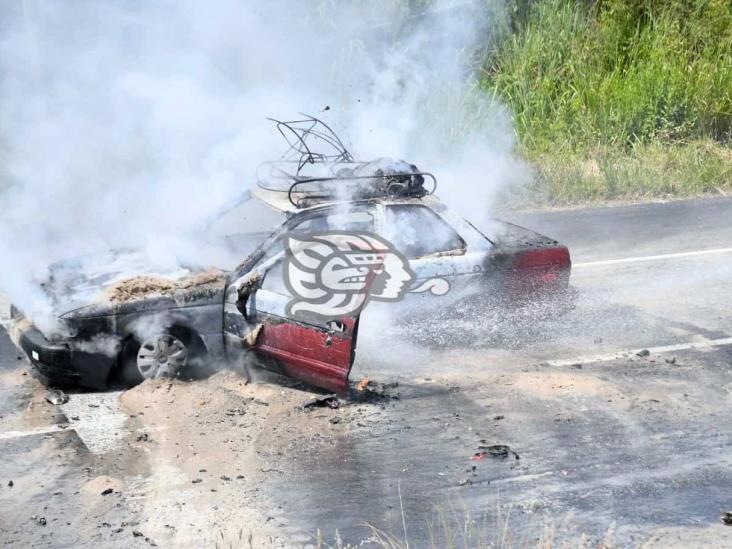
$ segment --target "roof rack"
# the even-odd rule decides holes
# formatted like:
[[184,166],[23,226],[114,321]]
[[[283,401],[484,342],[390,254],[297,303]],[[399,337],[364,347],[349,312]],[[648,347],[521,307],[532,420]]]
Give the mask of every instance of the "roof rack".
[[[409,173],[390,174],[386,173],[372,175],[341,177],[323,177],[302,179],[295,182],[291,185],[287,193],[287,197],[291,204],[297,208],[303,208],[322,201],[341,201],[372,198],[389,198],[402,197],[421,198],[435,192],[437,185],[436,177],[428,172],[420,172],[416,171]],[[322,184],[327,185],[318,185],[311,191],[297,188],[309,184]],[[432,182],[432,188],[428,190],[424,187],[425,177]]]
[[[284,196],[286,192],[287,200],[296,210],[322,202],[345,201],[368,198],[405,197],[420,198],[435,192],[437,184],[434,174],[419,171],[415,165],[402,160],[381,158],[368,162],[357,162],[332,129],[322,121],[312,116],[303,114],[304,120],[281,121],[270,118],[277,126],[278,130],[288,144],[288,148],[281,161],[265,162],[259,166],[257,181],[259,188],[268,192],[279,209],[283,208]],[[431,188],[424,187],[427,179],[431,184]],[[261,173],[262,168],[269,168],[266,174]],[[276,198],[276,193],[280,193],[282,200]]]
[[[297,175],[306,164],[327,163],[344,163],[353,162],[353,157],[337,135],[325,122],[310,115],[299,113],[305,118],[301,120],[287,121],[282,121],[271,118],[267,118],[276,124],[278,130],[289,146],[282,159],[296,160],[298,164]],[[317,152],[313,150],[313,145],[318,143],[326,147],[325,151]]]

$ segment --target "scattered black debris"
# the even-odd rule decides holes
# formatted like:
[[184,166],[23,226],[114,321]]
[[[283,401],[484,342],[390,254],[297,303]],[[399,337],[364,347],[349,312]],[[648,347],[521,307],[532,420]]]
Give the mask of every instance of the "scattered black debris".
[[244,475],[239,474],[239,475],[236,476],[236,479],[240,480],[245,478]]
[[104,495],[108,495],[112,493],[113,493],[114,490],[111,488],[107,488],[101,492],[101,495],[106,496]]
[[208,469],[203,468],[199,469],[200,474],[201,473],[204,473],[208,471],[206,470]]
[[676,357],[672,357],[670,358],[666,358],[665,361],[666,363],[671,364],[675,364],[676,362]]
[[221,475],[220,478],[221,480],[225,481],[229,481],[232,479],[229,476],[225,475]]
[[506,417],[503,415],[497,415],[493,417],[493,420],[497,420],[496,421],[504,419]]
[[330,394],[313,398],[305,402],[302,406],[303,410],[308,410],[314,408],[321,407],[325,407],[333,409],[338,409],[340,404],[336,394]]
[[246,410],[239,408],[234,408],[227,410],[225,413],[225,415],[230,417],[238,415],[244,415],[246,414]]
[[72,416],[70,419],[73,421],[79,421],[79,416]]
[[512,454],[516,460],[520,459],[519,455],[508,446],[506,445],[492,445],[480,444],[478,447],[479,451],[472,456],[470,460],[479,461],[489,457],[502,459],[506,459]]
[[70,398],[62,391],[58,389],[52,389],[47,391],[45,395],[45,400],[52,404],[57,405],[65,404]]
[[31,518],[37,525],[41,526],[45,526],[47,523],[46,519],[42,516],[32,515]]
[[191,480],[192,484],[202,483],[202,479],[198,478]]
[[340,417],[336,416],[333,417],[329,419],[329,421],[332,424],[336,424],[340,423],[341,419]]
[[724,512],[721,517],[721,521],[726,525],[732,525],[732,512]]
[[152,440],[150,438],[148,433],[141,433],[143,434],[138,435],[136,439],[138,443],[139,442],[148,442]]
[[137,530],[133,530],[132,535],[135,537],[142,537],[144,536],[143,533]]
[[93,408],[99,408],[99,405],[97,404],[90,403],[89,402],[88,407]]
[[643,349],[638,352],[635,354],[639,357],[646,357],[650,355],[650,351],[647,349]]

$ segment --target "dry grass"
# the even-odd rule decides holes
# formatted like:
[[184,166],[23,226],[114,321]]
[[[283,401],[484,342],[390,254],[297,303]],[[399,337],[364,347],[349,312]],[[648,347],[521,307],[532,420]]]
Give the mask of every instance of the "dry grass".
[[[560,522],[545,515],[515,511],[510,507],[497,506],[493,512],[475,518],[464,505],[451,505],[436,508],[433,518],[422,526],[427,532],[430,549],[609,549],[614,547],[614,526],[609,527],[601,541],[591,541],[586,535],[576,532],[572,526],[573,521],[570,515]],[[402,531],[397,533],[386,531],[371,524],[363,524],[369,531],[368,546],[386,549],[424,549],[424,545],[417,544],[409,533],[407,521],[402,509]],[[318,549],[354,549],[358,547],[344,542],[337,532],[331,542],[326,541],[322,533],[317,533],[315,545]]]
[[532,185],[527,189],[523,189],[517,198],[526,202],[530,200],[535,203],[570,204],[598,200],[636,199],[697,196],[707,194],[724,196],[732,193],[732,148],[708,140],[675,145],[666,145],[658,143],[639,144],[627,151],[600,148],[584,153],[544,154],[536,155],[533,160],[536,176]]

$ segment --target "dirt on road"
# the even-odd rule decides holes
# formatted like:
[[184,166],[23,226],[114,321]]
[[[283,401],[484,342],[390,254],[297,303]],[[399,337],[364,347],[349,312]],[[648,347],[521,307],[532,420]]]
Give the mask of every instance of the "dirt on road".
[[[84,538],[112,546],[134,544],[180,547],[223,546],[288,547],[312,541],[315,530],[304,535],[299,527],[289,528],[281,503],[271,500],[262,486],[274,477],[290,478],[293,492],[298,489],[297,478],[283,468],[282,457],[288,451],[304,452],[333,443],[332,432],[362,417],[363,404],[330,408],[342,401],[335,399],[320,400],[323,395],[283,384],[251,383],[232,371],[222,371],[208,379],[191,382],[175,380],[153,380],[121,393],[106,393],[113,398],[96,398],[94,393],[71,393],[68,406],[54,406],[43,398],[46,389],[22,370],[2,374],[12,386],[25,381],[28,399],[21,413],[2,418],[4,430],[32,435],[40,426],[37,461],[46,456],[63,459],[55,465],[61,471],[67,463],[77,466],[62,474],[48,475],[48,469],[23,469],[23,475],[13,474],[13,488],[33,485],[40,491],[28,499],[28,490],[6,491],[4,505],[14,505],[18,513],[11,513],[1,531],[5,543],[22,546],[29,542],[56,545]],[[35,508],[54,529],[25,530],[28,509]],[[70,502],[69,508],[55,509],[43,500],[43,492],[49,486]],[[93,423],[101,423],[101,429],[89,429]],[[64,454],[56,447],[61,438]],[[115,424],[109,416],[123,418]]]
[[[69,394],[69,402],[56,407],[44,399],[45,389],[27,374],[25,362],[2,374],[4,397],[0,422],[5,476],[0,491],[0,537],[7,546],[53,546],[92,543],[107,547],[284,547],[337,546],[337,539],[367,547],[385,546],[380,529],[413,546],[442,546],[462,527],[471,547],[503,540],[508,547],[688,547],[732,544],[732,529],[718,520],[728,504],[731,429],[711,418],[724,418],[732,385],[725,353],[681,353],[672,365],[653,355],[613,363],[553,367],[535,363],[486,361],[485,352],[433,355],[433,366],[366,401],[329,399],[280,376],[266,376],[252,383],[229,370],[200,381],[152,380],[123,392]],[[436,374],[448,359],[469,375]]]

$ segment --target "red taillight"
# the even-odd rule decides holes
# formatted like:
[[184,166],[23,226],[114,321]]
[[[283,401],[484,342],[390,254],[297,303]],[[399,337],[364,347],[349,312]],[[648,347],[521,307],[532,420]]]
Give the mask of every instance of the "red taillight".
[[506,288],[513,296],[525,296],[532,295],[536,292],[552,292],[567,287],[571,265],[569,253],[565,246],[551,248],[526,250],[517,257],[506,279]]
[[528,250],[520,254],[513,268],[519,270],[554,266],[569,267],[571,263],[568,249],[563,246],[552,248],[548,248],[533,250]]

